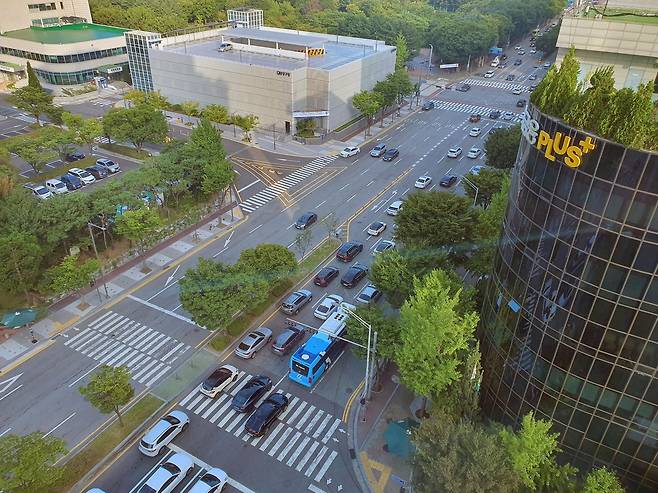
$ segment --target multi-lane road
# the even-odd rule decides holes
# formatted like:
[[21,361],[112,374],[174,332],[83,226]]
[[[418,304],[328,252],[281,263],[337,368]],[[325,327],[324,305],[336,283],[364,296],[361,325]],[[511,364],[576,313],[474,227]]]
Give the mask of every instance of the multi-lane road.
[[[437,104],[434,110],[416,112],[362,148],[360,155],[346,159],[335,156],[307,159],[231,147],[240,172],[241,206],[248,219],[230,233],[172,267],[173,276],[160,276],[117,298],[112,304],[63,333],[50,347],[2,377],[0,388],[0,435],[38,430],[64,438],[72,448],[106,420],[84,401],[77,390],[102,363],[129,366],[138,394],[154,388],[191,356],[208,337],[208,331],[194,323],[180,305],[177,283],[201,256],[234,263],[242,250],[268,241],[290,247],[298,234],[292,224],[301,213],[312,210],[322,218],[332,213],[343,224],[344,238],[364,243],[364,249],[355,260],[370,265],[377,242],[391,238],[393,219],[384,212],[392,201],[404,199],[408,194],[439,190],[438,180],[445,174],[464,175],[474,165],[483,163],[483,158],[468,159],[465,152],[472,146],[483,148],[489,129],[512,122],[488,119],[490,109],[519,112],[516,102],[530,94],[514,95],[505,75],[514,71],[515,85],[527,86],[529,74],[545,72],[536,58],[525,55],[522,66],[510,65],[517,56],[509,54],[510,67],[498,70],[494,78],[471,77],[471,90],[465,93],[442,89],[430,97]],[[188,413],[192,422],[167,453],[183,450],[196,460],[195,477],[210,466],[222,467],[231,476],[231,489],[246,492],[358,491],[347,443],[345,411],[363,380],[364,364],[347,350],[311,391],[287,379],[288,359],[264,349],[254,359],[245,361],[229,352],[222,360],[212,361],[170,406]],[[250,438],[242,429],[247,416],[233,413],[229,406],[232,395],[252,375],[268,375],[274,383],[273,391],[288,394],[291,406],[268,435],[258,439]],[[167,454],[154,459],[142,455],[132,443],[94,483],[107,492],[133,492]],[[240,369],[240,379],[213,401],[194,390],[201,379],[217,365],[228,363]],[[326,294],[337,293],[350,303],[368,281],[346,290],[336,279],[328,288],[316,288],[308,278],[300,286],[312,291],[314,299],[294,320],[317,327],[321,323],[311,313]],[[379,142],[400,149],[400,157],[390,163],[369,156],[368,151]],[[286,316],[275,310],[264,324],[277,334],[285,327]],[[468,137],[470,113],[483,113],[480,137]],[[367,226],[376,220],[387,222],[388,227],[378,238],[366,234]],[[321,242],[328,232],[319,223],[311,228],[313,246]],[[423,174],[434,178],[427,190],[414,190],[414,181]],[[446,158],[446,151],[457,145],[466,151],[457,159]],[[345,272],[348,266],[332,258],[325,262]],[[452,190],[463,194],[461,180]],[[188,491],[188,485],[175,491]]]

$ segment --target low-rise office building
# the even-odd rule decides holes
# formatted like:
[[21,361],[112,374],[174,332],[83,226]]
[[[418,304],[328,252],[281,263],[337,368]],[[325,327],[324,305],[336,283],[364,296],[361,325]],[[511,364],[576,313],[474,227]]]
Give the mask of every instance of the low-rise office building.
[[396,49],[382,41],[264,27],[256,28],[228,27],[170,37],[161,37],[155,33],[127,32],[126,37],[134,88],[146,91],[158,91],[172,103],[195,100],[203,107],[209,104],[222,104],[232,113],[257,115],[261,127],[272,128],[279,132],[294,133],[296,119],[314,117],[318,131],[330,132],[359,114],[352,105],[352,97],[360,91],[373,88],[376,82],[383,79],[394,70]]

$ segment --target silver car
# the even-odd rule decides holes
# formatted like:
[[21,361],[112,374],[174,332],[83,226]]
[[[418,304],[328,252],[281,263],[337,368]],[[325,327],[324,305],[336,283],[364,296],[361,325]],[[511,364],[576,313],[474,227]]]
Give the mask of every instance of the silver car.
[[190,419],[183,411],[174,410],[159,420],[154,426],[150,428],[140,442],[138,448],[144,454],[151,457],[157,456],[163,448],[171,442],[177,435],[188,427]]
[[281,304],[280,309],[285,313],[291,315],[297,314],[307,303],[311,301],[313,297],[311,291],[304,289],[294,292]]
[[253,358],[259,350],[265,346],[272,338],[272,332],[269,328],[261,327],[259,329],[252,331],[244,337],[234,351],[236,356],[245,359]]

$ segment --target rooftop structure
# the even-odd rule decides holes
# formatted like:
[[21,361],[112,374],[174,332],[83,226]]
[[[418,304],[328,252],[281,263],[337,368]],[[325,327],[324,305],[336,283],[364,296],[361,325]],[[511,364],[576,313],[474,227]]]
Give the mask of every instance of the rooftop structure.
[[99,40],[103,39],[121,37],[129,29],[125,29],[109,26],[85,23],[78,23],[74,24],[66,24],[47,27],[31,27],[19,30],[7,32],[3,34],[4,37],[44,44],[65,44]]
[[0,34],[33,26],[42,26],[55,25],[65,22],[75,20],[83,22],[92,22],[88,0],[64,0],[50,1],[28,0],[1,0],[2,13],[0,17]]
[[231,9],[227,10],[227,18],[228,22],[232,27],[253,28],[259,28],[263,26],[263,11],[260,9],[256,9],[243,7],[241,8]]

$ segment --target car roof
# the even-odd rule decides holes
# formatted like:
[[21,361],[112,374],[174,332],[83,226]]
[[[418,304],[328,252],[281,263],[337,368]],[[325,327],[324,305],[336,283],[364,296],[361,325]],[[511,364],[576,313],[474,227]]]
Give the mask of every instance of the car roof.
[[397,200],[393,202],[388,206],[391,207],[398,207],[402,205],[402,201],[401,200]]
[[58,184],[58,183],[62,184],[64,183],[60,180],[56,178],[51,178],[46,181],[47,184]]

